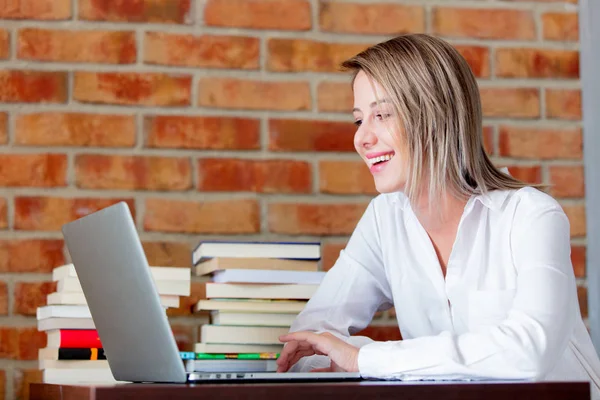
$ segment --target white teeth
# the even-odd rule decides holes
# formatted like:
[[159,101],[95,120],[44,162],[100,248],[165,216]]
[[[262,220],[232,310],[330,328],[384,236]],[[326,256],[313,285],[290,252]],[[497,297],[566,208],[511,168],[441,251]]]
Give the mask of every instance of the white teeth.
[[369,165],[373,165],[376,163],[383,161],[389,161],[395,155],[391,154],[387,154],[385,155],[376,157],[368,160]]

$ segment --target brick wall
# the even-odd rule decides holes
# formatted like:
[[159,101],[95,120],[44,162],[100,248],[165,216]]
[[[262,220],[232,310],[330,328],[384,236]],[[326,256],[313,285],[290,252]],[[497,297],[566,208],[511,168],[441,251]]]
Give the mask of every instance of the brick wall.
[[[577,0],[399,0],[393,1],[245,0],[0,0],[0,371],[0,398],[27,398],[27,382],[40,380],[36,362],[37,348],[45,345],[45,336],[35,332],[35,310],[54,288],[49,271],[67,260],[60,232],[61,224],[122,199],[131,205],[151,264],[188,266],[191,248],[202,238],[319,238],[324,242],[323,268],[329,268],[375,191],[370,175],[353,152],[348,77],[336,71],[339,62],[367,46],[401,32],[429,32],[443,36],[457,46],[480,80],[485,117],[485,143],[494,160],[525,180],[552,184],[551,193],[560,199],[571,220],[574,265],[585,313],[585,222],[578,42]],[[188,349],[198,338],[197,327],[203,320],[190,315],[189,306],[203,293],[202,283],[193,282],[193,295],[180,309],[169,312],[179,343]],[[384,339],[393,332],[393,311],[376,317],[368,334]]]

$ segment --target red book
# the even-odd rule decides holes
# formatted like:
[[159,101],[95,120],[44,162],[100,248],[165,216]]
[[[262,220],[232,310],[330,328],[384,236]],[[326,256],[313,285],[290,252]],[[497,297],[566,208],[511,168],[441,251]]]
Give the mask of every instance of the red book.
[[66,329],[62,330],[47,331],[47,347],[58,348],[102,348],[102,344],[98,335],[97,330],[75,330]]

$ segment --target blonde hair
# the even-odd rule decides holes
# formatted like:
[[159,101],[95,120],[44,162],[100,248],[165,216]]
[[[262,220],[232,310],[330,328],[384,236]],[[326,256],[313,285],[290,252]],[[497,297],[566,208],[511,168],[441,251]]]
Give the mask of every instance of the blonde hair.
[[[404,143],[408,151],[408,165],[406,186],[404,191],[411,203],[415,202],[420,190],[428,190],[429,199],[439,198],[442,193],[448,191],[459,199],[497,189],[518,189],[529,185],[514,178],[496,168],[488,157],[483,147],[481,101],[476,80],[467,62],[454,47],[439,38],[424,34],[405,34],[373,46],[342,63],[342,69],[354,71],[353,81],[358,72],[362,71],[371,79],[379,83],[387,93],[399,120],[398,132],[403,132],[402,137],[396,137],[397,142]],[[422,182],[428,182],[428,187],[423,188]]]

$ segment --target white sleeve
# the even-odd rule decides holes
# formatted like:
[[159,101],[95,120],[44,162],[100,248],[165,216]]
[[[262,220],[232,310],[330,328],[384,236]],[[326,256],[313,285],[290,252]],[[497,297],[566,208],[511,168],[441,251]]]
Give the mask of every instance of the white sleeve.
[[577,303],[576,286],[570,256],[569,221],[557,202],[553,206],[539,209],[532,215],[516,215],[511,236],[513,262],[518,272],[516,292],[513,304],[507,316],[501,323],[458,335],[448,332],[402,341],[374,342],[360,348],[358,361],[361,376],[392,379],[418,379],[422,377],[437,377],[441,379],[471,379],[476,378],[523,379],[543,377],[555,364],[565,350],[571,333],[574,328]]
[[[358,336],[349,337],[363,329],[370,323],[375,312],[392,307],[391,292],[386,277],[382,259],[374,202],[372,201],[361,218],[345,249],[341,251],[339,257],[334,265],[325,276],[318,289],[298,316],[291,327],[290,332],[302,331],[329,332],[358,347],[371,342],[369,338]],[[321,356],[311,356],[301,360],[290,370],[301,371],[329,365],[329,358]]]

